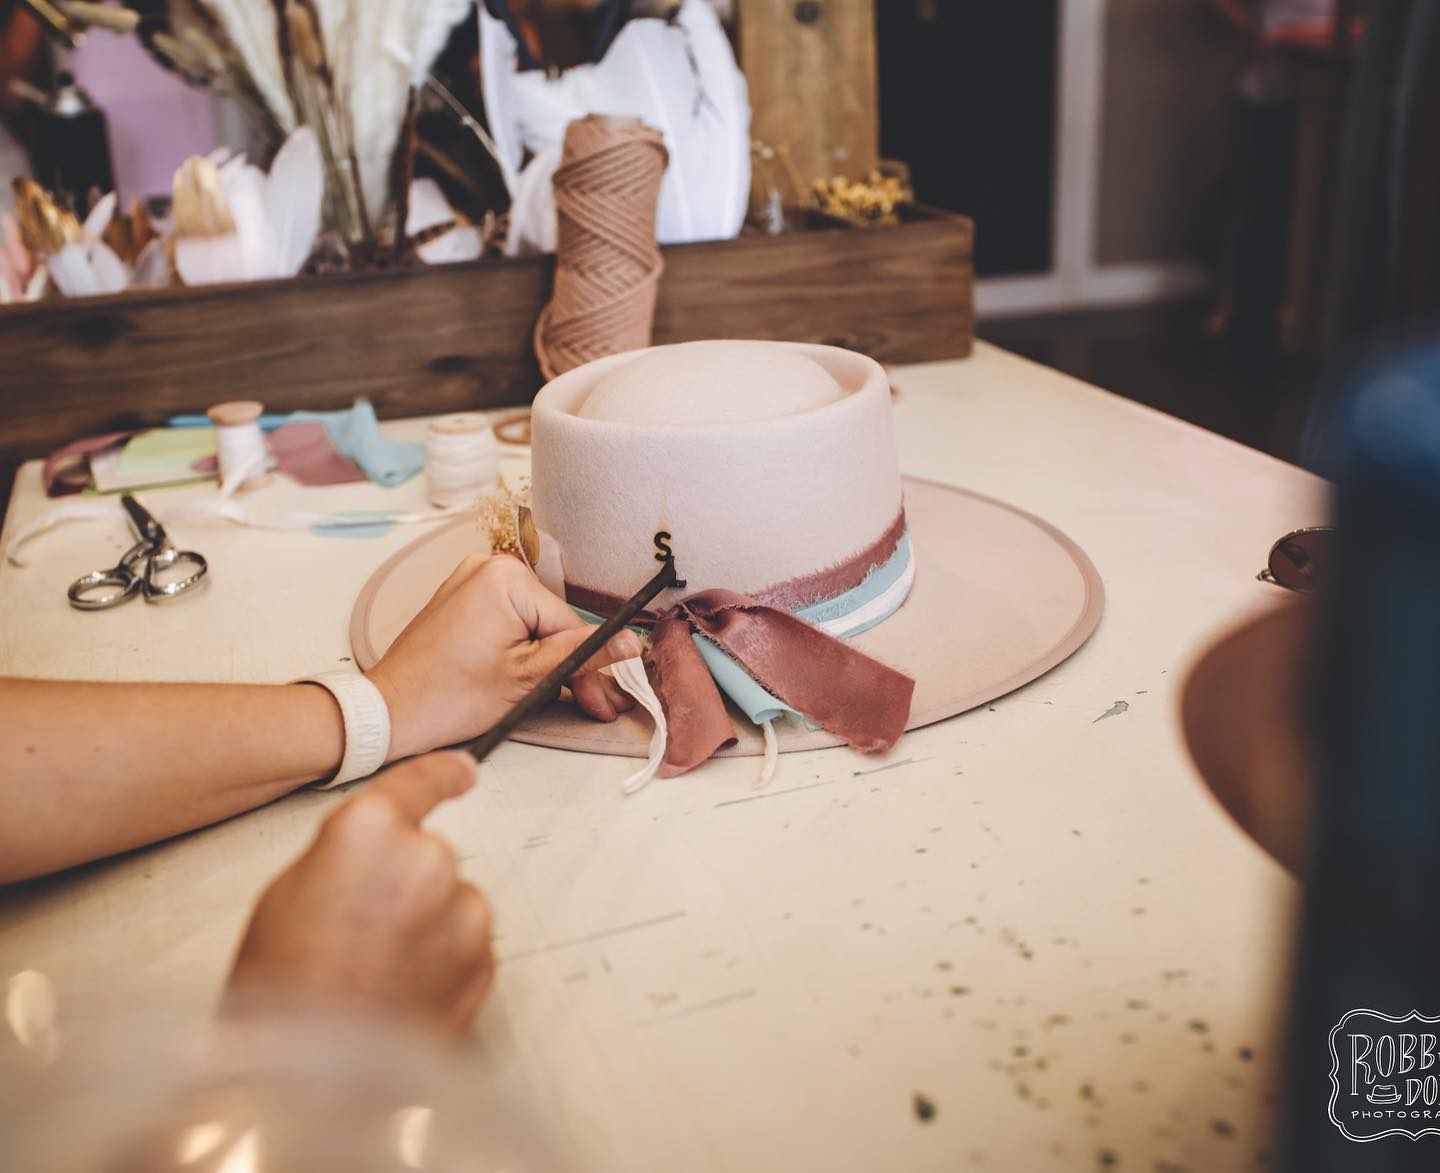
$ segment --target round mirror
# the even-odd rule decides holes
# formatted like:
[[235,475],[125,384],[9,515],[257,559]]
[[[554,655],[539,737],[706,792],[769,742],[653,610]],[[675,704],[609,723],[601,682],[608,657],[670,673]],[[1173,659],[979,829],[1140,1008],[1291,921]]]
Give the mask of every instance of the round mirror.
[[1336,532],[1333,527],[1316,527],[1294,531],[1279,539],[1271,548],[1264,577],[1280,586],[1297,591],[1311,591],[1317,589],[1330,580],[1335,562]]

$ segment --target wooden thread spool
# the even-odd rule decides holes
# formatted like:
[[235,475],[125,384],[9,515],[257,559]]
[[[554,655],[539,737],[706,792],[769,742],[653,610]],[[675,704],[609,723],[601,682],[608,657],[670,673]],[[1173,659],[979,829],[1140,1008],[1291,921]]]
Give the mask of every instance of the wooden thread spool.
[[218,468],[222,495],[228,495],[236,491],[258,488],[270,479],[272,459],[259,425],[264,406],[257,401],[227,401],[210,407],[206,414],[215,426]]
[[441,417],[430,422],[425,441],[425,470],[431,503],[441,508],[473,504],[485,493],[495,488],[499,478],[499,449],[489,421],[484,415],[470,413]]

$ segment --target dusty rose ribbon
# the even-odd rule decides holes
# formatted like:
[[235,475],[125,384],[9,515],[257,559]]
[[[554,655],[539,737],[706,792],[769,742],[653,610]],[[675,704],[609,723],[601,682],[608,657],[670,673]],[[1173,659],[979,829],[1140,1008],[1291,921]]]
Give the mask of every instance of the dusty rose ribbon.
[[891,748],[905,730],[915,681],[783,610],[731,590],[713,589],[689,596],[658,618],[653,628],[646,663],[665,712],[670,734],[660,777],[672,777],[691,769],[736,740],[721,694],[692,638],[693,632],[711,640],[745,669],[767,691],[856,749],[870,753]]

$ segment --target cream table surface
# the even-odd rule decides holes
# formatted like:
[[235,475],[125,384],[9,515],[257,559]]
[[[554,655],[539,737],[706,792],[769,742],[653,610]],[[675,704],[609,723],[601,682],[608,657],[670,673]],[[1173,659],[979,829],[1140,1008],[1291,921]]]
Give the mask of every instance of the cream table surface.
[[[1324,484],[1303,471],[985,345],[969,360],[897,368],[897,426],[903,470],[999,497],[1054,522],[1088,550],[1107,584],[1107,614],[1092,641],[1062,667],[991,706],[907,735],[886,760],[835,749],[786,756],[770,789],[753,791],[754,761],[723,760],[625,799],[618,785],[634,763],[507,743],[489,761],[474,792],[432,816],[496,906],[502,976],[476,1030],[488,1065],[509,1072],[598,1171],[845,1170],[1246,1169],[1264,1166],[1275,1113],[1275,1052],[1295,887],[1220,811],[1189,764],[1176,720],[1186,667],[1219,630],[1276,599],[1254,576],[1278,534],[1324,517]],[[177,541],[210,557],[212,586],[185,604],[81,615],[65,605],[64,585],[126,543],[120,522],[64,528],[33,546],[28,568],[0,568],[0,673],[101,679],[283,681],[345,661],[350,605],[371,572],[417,530],[361,541],[247,531],[214,521],[174,527]],[[31,968],[54,980],[63,1015],[147,1004],[200,1012],[213,1002],[251,900],[344,795],[304,792],[201,833],[0,895],[0,978]],[[390,491],[367,485],[309,491],[281,482],[260,492],[313,507],[415,506],[424,496],[420,481]],[[6,531],[45,507],[34,463],[20,470]],[[151,504],[211,488],[145,494]],[[418,436],[418,420],[386,427]]]

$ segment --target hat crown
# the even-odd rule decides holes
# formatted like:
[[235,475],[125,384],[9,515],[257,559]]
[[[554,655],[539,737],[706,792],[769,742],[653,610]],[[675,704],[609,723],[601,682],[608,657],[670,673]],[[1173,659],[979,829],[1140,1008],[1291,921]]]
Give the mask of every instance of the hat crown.
[[747,341],[707,341],[650,350],[601,377],[579,405],[576,414],[583,418],[642,427],[710,426],[764,421],[802,414],[841,400],[847,393],[833,374],[805,354]]
[[688,587],[663,592],[654,605],[662,609],[684,594],[719,588],[753,595],[847,565],[889,536],[902,512],[901,484],[893,437],[888,379],[875,360],[851,351],[810,344],[727,340],[685,343],[598,359],[553,379],[536,397],[532,417],[532,508],[535,527],[556,539],[567,588],[624,600],[654,572],[657,536],[662,534]]

